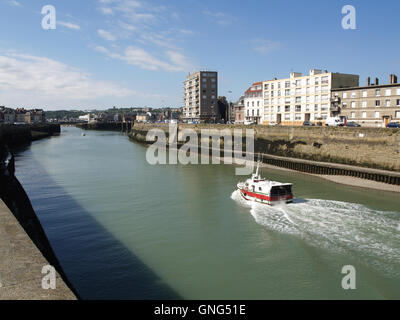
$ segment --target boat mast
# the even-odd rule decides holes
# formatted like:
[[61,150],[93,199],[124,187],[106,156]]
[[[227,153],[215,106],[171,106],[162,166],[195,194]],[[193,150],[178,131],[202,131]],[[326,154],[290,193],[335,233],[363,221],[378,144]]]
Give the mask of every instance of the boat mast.
[[259,172],[260,158],[260,153],[258,157],[256,172],[255,175],[255,177],[258,177],[259,176]]

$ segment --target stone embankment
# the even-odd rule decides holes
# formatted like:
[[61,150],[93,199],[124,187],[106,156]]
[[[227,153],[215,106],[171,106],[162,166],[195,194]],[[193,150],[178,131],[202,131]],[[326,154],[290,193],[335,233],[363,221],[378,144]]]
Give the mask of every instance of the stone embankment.
[[[10,151],[13,147],[28,144],[34,140],[60,133],[60,125],[44,124],[35,126],[23,125],[0,125],[0,258],[0,299],[76,299],[78,295],[67,278],[34,211],[29,199],[22,186],[14,175],[15,169],[14,158]],[[53,266],[57,272],[56,277],[56,289],[42,289],[42,268],[47,265]]]
[[122,129],[122,123],[109,123],[95,122],[92,122],[88,123],[82,123],[76,124],[76,127],[86,130],[98,130],[117,131],[121,131]]
[[[262,153],[263,162],[272,165],[309,173],[324,175],[339,175],[356,177],[391,184],[400,185],[400,130],[395,129],[331,127],[298,127],[276,126],[243,126],[221,125],[183,125],[179,124],[178,133],[187,128],[193,129],[198,133],[203,129],[230,129],[233,134],[233,129],[243,129],[243,136],[246,129],[254,129],[254,154]],[[134,124],[130,134],[130,139],[144,143],[153,143],[145,141],[147,133],[150,129],[157,128],[165,131],[168,138],[168,125],[158,124]],[[219,146],[222,151],[224,143],[222,138]]]
[[0,124],[0,144],[7,145],[11,148],[19,145],[28,144],[32,141],[47,137],[61,133],[60,132],[60,124],[45,124],[23,125]]

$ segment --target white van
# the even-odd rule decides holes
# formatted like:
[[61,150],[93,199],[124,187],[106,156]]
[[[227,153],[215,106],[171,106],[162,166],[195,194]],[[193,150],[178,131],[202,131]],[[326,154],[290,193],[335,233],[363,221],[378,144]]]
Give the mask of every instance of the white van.
[[326,120],[325,125],[328,126],[344,126],[344,121],[338,117],[328,117]]

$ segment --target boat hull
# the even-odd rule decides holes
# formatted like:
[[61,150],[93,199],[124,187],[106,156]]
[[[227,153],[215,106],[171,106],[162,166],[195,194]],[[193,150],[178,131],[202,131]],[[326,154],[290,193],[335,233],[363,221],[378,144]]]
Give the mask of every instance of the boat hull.
[[254,192],[251,192],[247,190],[241,189],[239,189],[241,196],[247,201],[251,201],[261,203],[263,204],[270,205],[282,203],[292,203],[293,201],[293,195],[277,196],[271,196]]

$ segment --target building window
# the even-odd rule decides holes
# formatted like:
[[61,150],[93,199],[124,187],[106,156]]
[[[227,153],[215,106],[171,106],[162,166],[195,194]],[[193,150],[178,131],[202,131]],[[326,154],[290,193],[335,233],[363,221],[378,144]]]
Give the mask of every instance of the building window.
[[395,118],[400,118],[400,111],[396,111],[395,114]]
[[346,99],[347,97],[347,92],[344,92],[343,95],[343,99]]
[[281,112],[281,106],[277,106],[277,112]]
[[375,113],[375,118],[379,118],[380,113],[377,111]]
[[269,88],[269,84],[265,84],[264,87],[265,90],[268,90]]
[[376,107],[380,107],[380,100],[376,100],[375,103],[375,105]]
[[300,113],[296,113],[295,116],[295,120],[301,120],[301,114]]
[[285,84],[285,88],[289,88],[290,86],[290,81],[286,81]]
[[216,82],[216,79],[215,78],[211,78],[211,82],[214,83]]
[[347,103],[344,102],[342,105],[344,109],[347,108]]
[[385,100],[385,105],[386,107],[390,107],[390,100]]
[[366,118],[366,112],[364,112],[366,111],[362,112],[362,118]]
[[290,106],[286,105],[285,108],[285,112],[290,112]]
[[362,107],[365,108],[367,107],[367,101],[362,101]]
[[254,118],[254,110],[252,110],[252,115]]
[[355,108],[356,107],[356,103],[357,102],[353,101],[351,103],[351,108]]
[[296,97],[295,100],[296,103],[301,103],[301,97]]
[[367,92],[365,89],[362,93],[362,97],[367,97]]
[[376,96],[380,96],[380,89],[376,89],[375,92],[375,94]]
[[399,106],[400,106],[400,99],[397,99],[396,101],[396,105]]
[[321,80],[322,85],[323,84],[327,84],[329,82],[329,78],[327,77],[322,77]]
[[301,105],[297,105],[296,104],[295,109],[296,112],[300,112],[301,110]]
[[314,109],[314,111],[318,111],[318,104],[315,104]]
[[391,90],[390,89],[386,89],[385,94],[386,96],[390,96],[391,94]]
[[351,118],[355,118],[355,112],[351,112]]
[[356,92],[352,92],[351,94],[351,98],[356,98]]
[[296,80],[296,86],[301,86],[301,80]]
[[257,101],[257,107],[259,107],[260,103],[261,102]]
[[285,90],[285,96],[289,96],[290,94],[290,89],[286,89],[288,90]]

